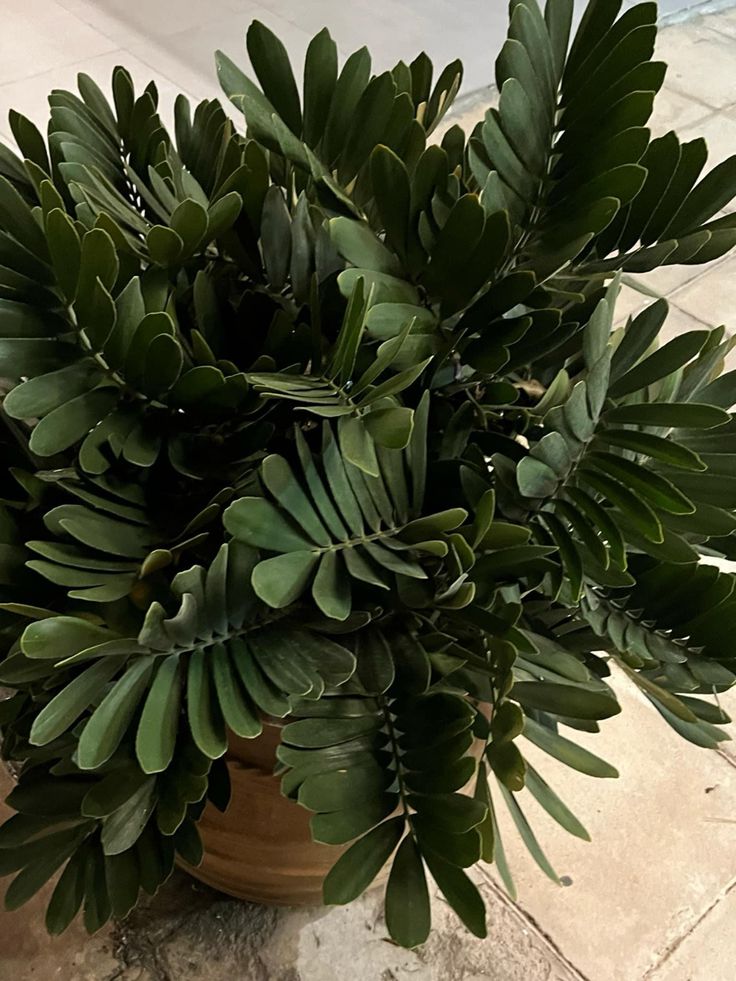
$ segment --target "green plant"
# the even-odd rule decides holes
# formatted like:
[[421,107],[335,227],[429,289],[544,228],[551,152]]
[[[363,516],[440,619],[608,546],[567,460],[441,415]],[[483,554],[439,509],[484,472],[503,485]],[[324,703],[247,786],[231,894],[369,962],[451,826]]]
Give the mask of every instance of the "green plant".
[[[89,77],[79,76],[79,94],[53,91],[48,141],[16,112],[9,119],[22,156],[0,149],[0,376],[5,377],[0,565],[2,588],[0,681],[14,693],[0,704],[4,756],[23,765],[9,802],[17,812],[0,831],[0,874],[15,873],[5,904],[17,908],[63,867],[48,908],[48,930],[60,933],[82,907],[89,931],[128,911],[169,876],[177,854],[195,865],[202,853],[196,825],[206,801],[227,806],[226,733],[257,738],[263,715],[286,718],[279,755],[284,794],[310,810],[316,840],[352,844],[324,883],[326,903],[345,903],[359,895],[393,854],[386,895],[387,929],[401,945],[419,945],[430,931],[427,872],[471,931],[485,935],[483,902],[465,868],[491,860],[514,891],[493,810],[502,799],[541,869],[556,878],[516,798],[524,786],[569,833],[587,838],[583,826],[523,755],[527,743],[596,778],[616,771],[570,738],[618,712],[612,664],[632,680],[671,726],[698,746],[716,747],[728,717],[709,697],[733,685],[732,654],[722,641],[736,612],[735,577],[700,561],[703,554],[736,557],[735,372],[720,373],[732,343],[723,328],[693,331],[658,346],[668,307],[662,299],[614,330],[619,280],[667,264],[707,262],[736,244],[736,216],[718,217],[736,190],[736,157],[705,173],[705,143],[651,136],[646,125],[666,68],[653,60],[656,5],[592,0],[570,46],[572,0],[512,0],[509,37],[496,63],[500,102],[468,136],[455,124],[434,144],[428,139],[457,93],[463,69],[454,62],[435,81],[426,55],[374,77],[364,48],[338,71],[336,46],[325,30],[310,43],[301,98],[282,44],[254,22],[246,42],[260,88],[223,55],[217,57],[221,86],[248,123],[241,136],[218,103],[176,104],[175,139],[160,122],[154,84],[137,96],[125,69],[114,70],[111,105]],[[474,738],[485,743],[481,764],[470,752]]]

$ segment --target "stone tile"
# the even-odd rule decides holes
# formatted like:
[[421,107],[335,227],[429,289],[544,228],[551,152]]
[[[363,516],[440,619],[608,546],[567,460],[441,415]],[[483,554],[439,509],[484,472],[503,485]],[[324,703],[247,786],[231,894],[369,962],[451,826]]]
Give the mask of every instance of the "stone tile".
[[[141,38],[128,42],[127,49],[135,59],[146,66],[146,71],[153,77],[163,76],[170,81],[174,89],[185,91],[197,102],[204,99],[219,99],[226,108],[231,105],[221,90],[216,76],[215,59],[215,50],[203,46],[198,63],[192,66],[158,39]],[[247,61],[243,44],[236,51],[238,64],[247,68]],[[237,112],[231,107],[233,116]],[[237,115],[242,119],[242,114]]]
[[421,50],[426,50],[438,68],[457,57],[465,60],[466,74],[463,91],[469,92],[489,84],[492,79],[493,58],[505,38],[507,18],[506,8],[501,4],[489,4],[483,0],[464,0],[461,7],[446,0],[430,0],[422,4],[417,0],[362,0],[349,4],[337,4],[332,0],[311,0],[303,5],[287,0],[220,0],[206,5],[196,0],[162,0],[153,5],[134,0],[57,0],[66,8],[103,33],[117,39],[117,43],[137,52],[141,43],[155,39],[166,43],[171,33],[205,27],[213,21],[229,19],[240,38],[252,17],[257,17],[288,37],[289,29],[282,26],[286,23],[297,27],[311,36],[327,24],[344,55],[366,43],[371,51],[377,71],[392,67],[399,58],[410,60]]
[[[716,822],[715,818],[732,817],[736,803],[736,769],[715,752],[699,749],[679,738],[630,685],[616,682],[623,708],[622,714],[601,724],[601,734],[566,733],[619,768],[619,781],[595,780],[576,773],[537,752],[528,752],[536,767],[589,829],[592,844],[570,837],[547,818],[525,792],[519,798],[549,858],[568,886],[560,889],[538,872],[503,813],[504,843],[519,891],[519,902],[577,969],[592,981],[636,981],[679,939],[684,935],[734,877],[732,858],[736,835],[736,825]],[[711,973],[707,981],[725,981],[730,975]]]
[[[245,32],[253,16],[246,9],[245,13],[211,21],[204,26],[176,32],[164,40],[141,37],[128,42],[128,47],[135,56],[155,70],[161,71],[174,82],[192,93],[198,98],[224,98],[219,88],[215,66],[215,50],[221,49],[248,72],[249,66],[245,45]],[[297,78],[301,75],[305,51],[310,39],[307,32],[275,16],[259,11],[261,18],[277,33],[288,49]]]
[[109,38],[87,25],[53,0],[3,0],[3,28],[0,34],[0,84],[26,79],[50,70],[57,70],[68,64],[95,57],[118,46]]
[[671,265],[660,267],[648,273],[636,275],[636,281],[659,295],[668,298],[682,287],[702,274],[709,266],[685,265]]
[[731,10],[712,15],[708,19],[708,24],[709,28],[721,34],[736,38],[736,11]]
[[365,0],[343,5],[337,4],[332,0],[311,0],[306,4],[297,5],[290,0],[262,0],[264,6],[312,34],[327,24],[341,49],[346,53],[365,43],[372,55],[377,70],[389,69],[400,59],[410,61],[423,49],[434,62],[437,71],[456,58],[461,58],[466,68],[462,91],[468,94],[493,82],[493,61],[506,35],[507,9],[504,4],[488,3],[484,0],[466,0],[460,5],[444,0],[378,0],[372,3]]
[[130,20],[123,20],[108,8],[107,0],[55,0],[58,4],[71,13],[82,22],[115,42],[115,47],[127,47],[129,40],[142,37],[140,33]]
[[700,330],[704,327],[713,326],[703,322],[679,309],[676,305],[676,296],[670,299],[670,305],[667,319],[659,336],[659,340],[660,346],[677,336],[692,330]]
[[131,969],[151,970],[155,977],[199,981],[351,981],[580,981],[577,974],[482,874],[477,879],[489,907],[489,937],[483,941],[468,936],[444,901],[433,898],[433,935],[422,948],[407,952],[387,941],[380,893],[369,893],[347,907],[285,910],[232,901],[179,874],[150,905],[132,914],[119,931],[119,957]]
[[[736,881],[733,888],[727,892],[677,947],[644,981],[713,981],[732,978],[736,963],[736,933],[733,929],[733,923],[736,916]],[[736,848],[736,824],[733,824],[734,845]]]
[[[660,20],[669,17],[685,16],[687,11],[692,8],[698,6],[698,0],[659,0],[658,5]],[[627,7],[633,6],[641,0],[624,0],[624,6]]]
[[[736,108],[727,112],[721,112],[710,114],[696,122],[684,127],[676,127],[678,135],[683,143],[702,136],[706,141],[708,150],[708,160],[705,173],[727,158],[736,154]],[[736,210],[736,198],[725,206],[723,214]],[[670,269],[679,268],[684,270],[689,269],[696,270],[703,267],[666,267]],[[736,58],[736,40],[734,46],[734,58]]]
[[63,6],[85,22],[105,34],[116,37],[119,45],[136,36],[151,36],[165,38],[178,31],[204,26],[213,20],[237,11],[254,10],[253,17],[259,6],[246,0],[207,0],[206,4],[198,0],[156,0],[152,3],[136,2],[129,0],[56,0]]
[[[701,329],[705,326],[713,326],[678,308],[677,303],[677,293],[669,291],[657,291],[669,302],[669,310],[667,318],[660,335],[660,343],[664,343],[672,338],[690,330]],[[638,315],[642,310],[656,301],[657,297],[642,293],[628,286],[623,286],[616,305],[614,323],[616,327],[624,325],[629,318]]]
[[155,70],[128,52],[120,49],[54,69],[26,80],[0,85],[0,122],[5,125],[9,109],[13,108],[27,115],[44,131],[48,122],[49,112],[47,100],[50,90],[62,87],[76,92],[76,78],[79,71],[84,71],[96,80],[106,94],[110,95],[110,82],[113,69],[118,65],[123,65],[130,71],[138,91],[142,91],[151,79],[155,79],[158,87],[163,117],[168,126],[173,120],[173,106],[176,96],[182,89],[163,76],[160,70]]
[[702,310],[696,315],[694,311],[687,313],[679,308],[679,296],[689,284],[693,284],[703,276],[712,276],[711,282],[715,281],[719,267],[729,260],[727,256],[705,265],[680,265],[664,266],[649,273],[639,275],[635,277],[635,281],[670,302],[670,313],[662,336],[673,336],[671,329],[673,322],[678,332],[692,328],[691,323],[698,327],[704,323],[708,323],[707,310]]
[[[425,50],[439,67],[456,57],[462,57],[466,70],[463,92],[469,93],[492,82],[493,59],[506,34],[506,5],[477,0],[465,0],[461,6],[446,0],[366,0],[340,5],[331,0],[312,0],[305,4],[295,4],[290,0],[214,0],[207,4],[194,0],[158,0],[153,4],[137,0],[55,0],[58,4],[98,31],[113,39],[116,45],[135,49],[141,41],[156,39],[166,42],[172,33],[201,28],[234,15],[233,25],[240,30],[254,16],[267,21],[274,17],[293,24],[312,35],[327,23],[345,54],[366,42],[380,70],[389,67],[399,58],[411,58],[420,50]],[[661,11],[679,10],[689,5],[689,0],[666,0]],[[687,117],[695,118],[692,108],[680,104],[678,108],[683,120]]]
[[[709,150],[707,169],[711,168],[736,153],[736,110],[732,110],[726,113],[715,113],[677,133],[683,142],[702,136],[706,141]],[[725,210],[733,210],[736,206],[736,202],[732,202]]]
[[706,116],[711,112],[710,108],[666,86],[655,98],[653,114],[648,124],[654,136],[660,136],[673,129],[679,134],[682,128],[690,125]]
[[[389,11],[380,1],[372,4],[360,0],[349,5],[334,4],[333,0],[312,0],[307,4],[295,4],[288,0],[267,0],[261,5],[268,13],[265,22],[278,32],[280,24],[287,23],[297,27],[311,37],[326,26],[342,53],[346,55],[364,44],[373,57],[384,67],[384,62],[391,60],[397,41],[387,36],[391,33],[388,29]],[[384,53],[381,49],[383,41],[388,41],[388,51]],[[408,34],[412,33],[413,25],[407,24]],[[263,10],[259,16],[263,20]]]
[[656,55],[670,65],[668,76],[668,87],[715,109],[723,109],[736,103],[736,73],[732,70],[736,56],[736,42],[732,39],[709,29],[708,20],[704,18],[694,22],[675,25],[660,32]]
[[677,306],[696,317],[714,325],[725,324],[730,330],[736,330],[736,256],[731,256],[701,277],[679,290],[676,296]]

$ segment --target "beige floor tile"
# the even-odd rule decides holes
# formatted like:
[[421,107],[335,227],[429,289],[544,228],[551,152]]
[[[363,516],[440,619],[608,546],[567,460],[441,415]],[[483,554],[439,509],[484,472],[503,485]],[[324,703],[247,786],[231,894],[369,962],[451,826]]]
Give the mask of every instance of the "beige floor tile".
[[708,266],[686,265],[671,265],[658,268],[649,273],[639,275],[635,277],[637,282],[666,298],[671,297],[674,293],[685,285],[704,273]]
[[645,306],[654,301],[653,298],[629,286],[622,286],[616,302],[614,319],[617,324],[625,322],[630,316],[634,316]]
[[114,40],[117,48],[125,45],[128,38],[138,36],[138,31],[129,24],[123,21],[107,8],[106,0],[55,0],[58,4],[71,13],[82,22],[105,36]]
[[125,44],[128,38],[142,35],[165,38],[178,31],[204,26],[213,20],[236,11],[243,13],[252,9],[252,16],[258,16],[259,5],[251,0],[155,0],[148,2],[125,0],[56,0],[85,22],[103,33],[117,38],[118,44]]
[[[723,112],[718,112],[677,131],[682,143],[702,136],[706,141],[708,149],[708,160],[705,173],[736,153],[736,108]],[[736,198],[725,206],[724,213],[736,210]]]
[[701,277],[681,289],[676,295],[676,305],[686,312],[709,323],[724,324],[731,330],[736,330],[736,256],[732,256]]
[[[187,29],[173,34],[165,40],[141,37],[128,43],[129,50],[152,68],[161,70],[166,76],[201,98],[223,97],[218,85],[215,66],[215,51],[220,48],[247,72],[249,67],[245,44],[245,32],[252,18],[251,13],[244,13],[211,22],[200,28]],[[277,33],[288,49],[297,79],[301,75],[305,51],[312,36],[305,31],[272,15],[263,15],[263,20]]]
[[[629,685],[617,684],[624,713],[603,723],[600,735],[573,734],[575,739],[619,768],[619,780],[594,780],[569,770],[544,755],[528,753],[540,772],[590,831],[592,844],[573,838],[554,825],[523,791],[520,800],[553,866],[569,885],[562,889],[547,880],[532,862],[504,814],[500,814],[506,851],[518,888],[520,905],[536,920],[568,959],[591,981],[638,981],[677,939],[684,935],[736,875],[733,858],[736,841],[736,826],[714,820],[733,816],[736,806],[736,769],[714,751],[702,750],[683,741]],[[729,981],[733,975],[711,975],[706,981]]]
[[[736,153],[736,109],[727,112],[713,114],[678,132],[680,139],[684,142],[702,136],[706,141],[709,153],[707,167],[709,169]],[[732,210],[736,203],[732,203],[726,210]],[[734,65],[734,75],[736,75],[736,59]]]
[[[657,94],[654,104],[654,112],[648,124],[654,136],[659,136],[673,129],[679,134],[683,128],[692,124],[710,114],[710,108],[667,86]],[[670,72],[674,71],[671,65]]]
[[707,28],[707,18],[698,22],[679,24],[663,30],[660,34],[657,49],[657,56],[669,64],[668,84],[670,88],[716,109],[721,109],[736,103],[736,73],[733,68],[736,61],[736,40],[717,33]]
[[117,50],[99,56],[51,70],[33,78],[0,86],[0,124],[5,126],[9,109],[13,108],[28,116],[44,131],[49,115],[47,100],[50,91],[55,88],[64,88],[76,91],[76,77],[81,70],[92,76],[109,96],[110,90],[110,81],[113,69],[118,65],[126,66],[133,77],[137,90],[141,91],[150,80],[155,78],[159,92],[162,115],[166,124],[170,124],[173,118],[172,108],[176,96],[181,89],[127,51]]
[[[215,65],[215,49],[203,48],[196,63],[192,64],[182,59],[178,52],[172,51],[171,46],[157,39],[139,37],[128,42],[128,49],[133,57],[146,65],[148,71],[154,76],[162,74],[176,86],[191,94],[197,100],[219,98],[225,105],[227,101],[218,84]],[[242,68],[248,68],[244,53],[235,59]]]
[[3,0],[2,7],[3,26],[0,32],[0,84],[26,79],[50,70],[57,70],[68,64],[97,56],[118,46],[114,41],[89,26],[53,0]]
[[701,277],[715,272],[719,266],[728,261],[727,256],[705,265],[677,265],[663,266],[651,272],[632,277],[638,283],[668,300],[672,307],[673,312],[677,307],[679,294],[685,287]]
[[736,37],[736,11],[731,10],[712,15],[708,19],[708,24],[709,28],[719,33],[732,37]]
[[[732,888],[708,913],[686,938],[645,981],[653,981],[730,981],[736,972],[736,931],[732,928],[736,917],[736,888]],[[734,849],[736,849],[736,823],[734,826]]]
[[711,325],[698,319],[683,311],[676,306],[676,296],[670,298],[670,305],[668,315],[660,335],[660,345],[665,343],[677,336],[692,330],[700,330]]

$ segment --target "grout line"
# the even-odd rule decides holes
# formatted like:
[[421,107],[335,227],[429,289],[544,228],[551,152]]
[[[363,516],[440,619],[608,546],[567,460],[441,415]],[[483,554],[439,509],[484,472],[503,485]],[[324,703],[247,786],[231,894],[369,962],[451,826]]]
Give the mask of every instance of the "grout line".
[[[186,89],[183,83],[163,73],[160,68],[150,62],[156,61],[142,50],[135,52],[126,47],[122,49],[123,54],[135,59],[145,66],[152,74],[152,78],[157,78],[166,82],[180,93],[186,96],[195,106],[204,98],[224,98],[220,92],[217,83],[195,69],[191,69],[182,61],[182,66],[190,73],[190,81],[196,81],[200,83],[208,83],[215,88],[215,95],[201,96],[189,90],[189,84]],[[157,49],[162,49],[157,39],[148,39],[147,44],[152,45]]]
[[485,868],[481,866],[479,870],[496,899],[530,931],[562,966],[572,975],[575,981],[595,981],[580,970],[561,950],[552,938],[536,920],[516,902],[511,899]]
[[[93,15],[88,12],[84,14],[64,8],[80,22],[111,42],[114,46],[111,50],[92,57],[100,57],[120,52],[120,63],[124,64],[125,56],[131,57],[145,65],[153,73],[152,78],[164,81],[186,96],[193,102],[199,102],[200,98],[185,89],[181,83],[171,78],[158,67],[150,64],[149,60],[134,51],[130,47],[131,43],[136,45],[141,44],[151,45],[156,49],[162,48],[162,39],[154,35],[146,35],[116,15],[108,12],[108,16],[114,19],[127,31],[123,41],[113,36],[113,31],[109,28],[104,28],[95,22]],[[29,77],[47,74],[48,70]],[[182,67],[187,68],[186,63],[182,61]],[[81,62],[93,59],[78,59]],[[78,62],[69,62],[70,66]],[[175,32],[172,36],[182,32]]]
[[650,966],[641,977],[640,981],[656,981],[655,973],[664,965],[679,948],[700,926],[710,914],[736,887],[736,879],[734,879],[720,891],[716,897],[696,919],[686,928],[682,934],[665,947],[664,951]]
[[[717,272],[724,263],[733,257],[733,253],[726,253],[726,254],[711,262],[702,267],[694,276],[667,293],[664,298],[672,301],[677,306],[676,298],[677,294],[692,286],[708,275]],[[695,317],[695,319],[702,319],[684,310],[682,312]],[[665,266],[659,268],[669,268]]]
[[[689,90],[685,91],[681,91],[670,82],[668,83],[667,76],[665,76],[665,81],[661,89],[655,94],[654,101],[654,107],[656,112],[657,98],[661,95],[668,93],[675,95],[686,100],[701,108],[707,110],[704,115],[682,127],[678,127],[682,131],[700,125],[715,116],[719,116],[730,108],[728,107],[717,108],[706,102],[696,94]],[[673,68],[674,62],[666,62],[668,72]]]
[[[709,329],[715,326],[713,322],[707,321],[683,308],[677,302],[677,295],[697,283],[706,276],[719,271],[721,265],[734,256],[728,253],[702,268],[690,279],[666,292],[658,293],[659,298],[666,300],[669,305],[670,309],[675,309],[685,316]],[[634,316],[650,302],[654,302],[655,297],[641,291],[643,301],[641,307],[631,312]],[[635,285],[628,288],[636,290]]]
[[119,50],[123,51],[112,39],[98,31],[101,36],[111,44],[110,48],[92,55],[81,56],[74,59],[34,73],[20,77],[15,77],[0,84],[0,90],[8,86],[26,83],[45,75],[63,70],[78,64],[83,64],[95,59],[103,57],[114,53]]
[[675,304],[668,296],[662,297],[668,302],[670,311],[676,310],[676,311],[693,321],[693,327],[696,329],[700,329],[700,327],[710,330],[714,329],[714,326],[722,326],[720,325],[715,325],[699,318]]
[[716,753],[727,763],[732,767],[736,769],[736,760],[726,749],[717,748]]
[[734,34],[728,33],[718,29],[718,27],[714,26],[709,26],[709,30],[718,35],[719,38],[729,41],[733,41],[736,40]]
[[81,62],[87,61],[113,53],[120,48],[119,42],[93,24],[81,17],[74,11],[61,4],[57,4],[60,11],[77,22],[80,26],[84,26],[112,45],[110,49],[98,52],[94,55],[75,58],[60,65],[56,65],[51,68],[19,77],[15,77],[1,84],[0,88],[6,85],[13,85],[19,83],[27,82],[53,71],[59,71]]

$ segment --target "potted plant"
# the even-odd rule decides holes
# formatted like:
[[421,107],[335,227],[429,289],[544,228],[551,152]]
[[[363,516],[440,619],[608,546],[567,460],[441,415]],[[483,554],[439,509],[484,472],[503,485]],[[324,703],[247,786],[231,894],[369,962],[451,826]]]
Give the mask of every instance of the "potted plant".
[[[346,903],[385,875],[387,931],[400,945],[419,945],[430,931],[429,878],[475,935],[485,933],[483,902],[466,868],[494,860],[511,890],[494,808],[506,805],[536,861],[553,875],[515,796],[523,786],[568,832],[586,838],[584,828],[523,754],[528,743],[592,777],[615,776],[613,768],[574,741],[617,712],[616,677],[626,674],[679,734],[700,746],[716,747],[728,718],[712,696],[734,684],[727,630],[735,616],[734,577],[700,561],[703,555],[735,556],[735,372],[721,372],[733,343],[723,328],[691,331],[659,345],[668,309],[662,299],[614,330],[619,279],[669,264],[707,262],[736,244],[736,216],[718,216],[736,191],[736,158],[707,171],[704,143],[652,137],[646,125],[666,67],[653,60],[656,5],[592,1],[570,43],[573,0],[512,0],[509,35],[495,66],[501,99],[469,135],[452,125],[437,144],[430,137],[459,90],[462,68],[455,61],[435,81],[426,55],[373,77],[365,48],[338,67],[336,45],[325,30],[309,44],[301,97],[281,42],[254,22],[246,40],[257,84],[219,54],[219,81],[248,124],[243,136],[217,102],[177,101],[174,137],[161,124],[153,82],[139,96],[123,68],[114,71],[111,103],[85,74],[76,93],[53,91],[48,141],[17,112],[9,118],[21,154],[0,150],[0,375],[3,379],[2,682],[13,694],[0,704],[4,756],[21,767],[9,804],[18,812],[0,829],[0,874],[14,873],[5,904],[17,908],[60,870],[48,909],[48,928],[58,934],[82,908],[89,931],[156,890],[179,860],[232,891],[273,901],[314,900],[323,886],[326,903]],[[253,836],[269,834],[276,847],[262,860]]]

